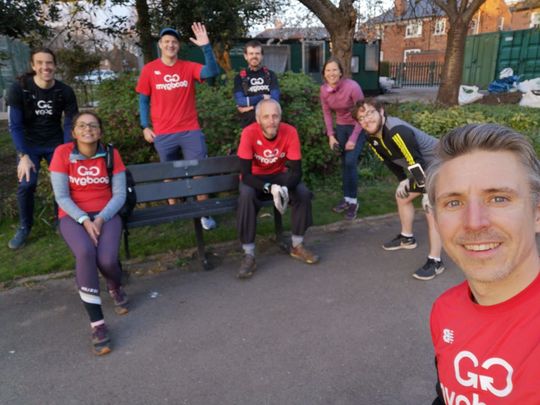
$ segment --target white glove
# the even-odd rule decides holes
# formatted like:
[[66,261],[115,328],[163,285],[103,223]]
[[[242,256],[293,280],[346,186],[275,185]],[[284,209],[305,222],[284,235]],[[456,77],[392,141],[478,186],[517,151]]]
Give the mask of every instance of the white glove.
[[396,196],[399,198],[404,199],[408,197],[409,195],[410,187],[409,183],[409,179],[404,179],[406,180],[401,181],[398,186],[396,190]]
[[278,185],[276,184],[272,184],[271,189],[271,193],[273,197],[274,204],[278,211],[283,215],[286,211],[289,199],[289,196],[287,187]]
[[423,208],[426,213],[429,213],[431,210],[431,206],[427,192],[422,195],[422,201],[421,203]]

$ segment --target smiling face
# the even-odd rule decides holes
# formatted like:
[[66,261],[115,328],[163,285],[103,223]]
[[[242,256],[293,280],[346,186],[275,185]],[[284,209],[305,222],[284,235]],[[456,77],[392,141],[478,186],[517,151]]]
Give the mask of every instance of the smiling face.
[[369,135],[374,136],[378,134],[384,124],[384,111],[382,108],[378,110],[373,106],[369,104],[365,103],[358,110],[357,114],[356,119],[361,125],[365,132]]
[[436,222],[446,251],[466,275],[472,289],[496,285],[504,285],[507,290],[534,276],[538,271],[539,266],[535,235],[540,229],[540,207],[533,201],[526,171],[514,153],[506,151],[482,151],[476,150],[443,163],[435,180],[435,208]]
[[177,59],[177,55],[180,48],[180,44],[178,40],[175,36],[171,35],[163,35],[158,43],[159,48],[161,52],[161,57],[169,61]]
[[89,145],[96,144],[100,140],[102,136],[102,132],[100,124],[98,120],[94,115],[90,114],[81,114],[73,124],[72,136],[76,141],[78,145],[84,144]]
[[248,65],[251,70],[258,70],[261,66],[263,58],[262,48],[260,47],[252,47],[248,46],[245,51],[244,53],[244,57]]
[[324,72],[323,76],[326,83],[332,87],[335,87],[341,78],[342,77],[342,73],[337,63],[335,62],[328,62],[324,68]]
[[42,82],[47,83],[54,81],[54,74],[56,70],[56,66],[54,60],[53,55],[45,52],[37,52],[32,56],[31,63],[31,68],[36,74],[35,78]]

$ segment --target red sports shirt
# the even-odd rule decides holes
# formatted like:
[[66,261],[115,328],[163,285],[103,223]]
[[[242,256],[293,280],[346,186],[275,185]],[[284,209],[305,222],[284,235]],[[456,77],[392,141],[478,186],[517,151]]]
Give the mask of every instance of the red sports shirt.
[[[101,157],[79,160],[70,161],[70,154],[74,147],[74,142],[58,146],[55,150],[49,169],[50,171],[68,175],[68,179],[71,198],[79,208],[86,212],[97,212],[101,211],[112,197],[112,192],[107,171],[105,159]],[[116,149],[114,149],[114,160],[113,175],[126,170],[120,155]],[[59,218],[68,215],[59,207]]]
[[159,58],[143,66],[136,88],[137,92],[150,97],[151,119],[154,131],[158,135],[169,134],[182,131],[195,130],[200,128],[197,117],[195,91],[195,81],[201,81],[200,75],[203,65],[194,62],[179,60],[172,66],[165,65]]
[[252,160],[252,175],[265,175],[281,173],[286,171],[285,164],[287,160],[301,160],[301,152],[299,138],[296,129],[292,126],[282,122],[278,129],[278,135],[272,140],[268,140],[264,135],[261,128],[258,123],[254,123],[246,127],[242,132],[237,154],[240,158],[245,159]]
[[447,291],[434,303],[431,315],[431,331],[441,388],[446,404],[476,405],[513,404],[540,404],[540,275],[534,282],[516,296],[500,304],[489,306],[482,306],[472,302],[470,290],[465,282]]

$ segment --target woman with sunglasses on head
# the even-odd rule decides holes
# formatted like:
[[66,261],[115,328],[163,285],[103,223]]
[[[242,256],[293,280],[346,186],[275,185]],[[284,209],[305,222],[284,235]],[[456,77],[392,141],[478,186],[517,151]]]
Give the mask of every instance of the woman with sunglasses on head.
[[128,312],[126,295],[121,286],[121,269],[119,253],[122,225],[121,219],[117,213],[124,203],[126,196],[126,185],[125,167],[118,152],[114,150],[114,166],[112,172],[112,185],[107,168],[106,157],[106,149],[100,141],[103,133],[102,121],[95,113],[85,112],[75,116],[72,129],[73,142],[56,147],[50,167],[51,177],[55,198],[59,206],[59,231],[76,258],[76,279],[80,297],[89,316],[92,330],[92,342],[95,355],[102,355],[111,352],[109,332],[104,320],[99,292],[98,269],[105,279],[107,287],[115,305],[115,311],[122,316]]
[[[345,219],[352,220],[356,218],[358,207],[357,193],[358,181],[357,162],[365,141],[365,137],[361,132],[362,127],[355,121],[350,112],[356,102],[365,99],[361,88],[357,82],[351,79],[343,78],[343,69],[341,63],[335,58],[330,58],[325,63],[322,70],[323,83],[320,89],[320,100],[330,149],[340,155],[342,162],[343,199],[332,210],[338,213],[345,213]],[[333,113],[336,123],[334,128]]]

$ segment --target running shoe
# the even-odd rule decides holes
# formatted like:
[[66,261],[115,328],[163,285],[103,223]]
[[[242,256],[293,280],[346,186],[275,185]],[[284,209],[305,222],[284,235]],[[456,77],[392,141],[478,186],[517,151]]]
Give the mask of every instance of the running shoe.
[[113,300],[115,307],[115,312],[119,315],[126,315],[129,311],[127,304],[129,303],[127,295],[121,287],[118,288],[113,290],[109,290],[110,295]]
[[412,275],[415,279],[426,281],[431,280],[442,273],[445,269],[443,262],[434,260],[435,259],[428,258],[426,263],[420,268]]
[[107,354],[111,352],[110,341],[109,333],[106,324],[102,324],[92,328],[92,338],[93,350],[94,354],[99,356]]
[[8,242],[8,247],[13,250],[18,249],[24,246],[30,232],[29,228],[19,227],[16,233],[12,239]]
[[416,239],[413,237],[406,237],[400,234],[398,234],[395,238],[388,242],[382,245],[383,249],[390,251],[402,249],[413,249],[417,247]]
[[253,255],[245,254],[242,260],[239,270],[237,274],[237,278],[242,279],[246,279],[252,277],[253,274],[256,270],[256,263],[255,258]]
[[206,217],[201,217],[201,224],[203,228],[203,229],[208,231],[216,228],[217,225],[215,220],[211,217],[210,216]]
[[290,254],[290,256],[303,262],[309,264],[314,264],[318,262],[319,260],[319,256],[315,254],[306,248],[305,248],[303,244],[301,244],[295,247],[291,247]]
[[341,213],[346,211],[349,206],[349,203],[343,199],[344,200],[341,200],[339,204],[332,208],[332,211],[337,213]]
[[349,220],[353,220],[356,218],[358,209],[358,204],[349,204],[345,214],[345,219]]

